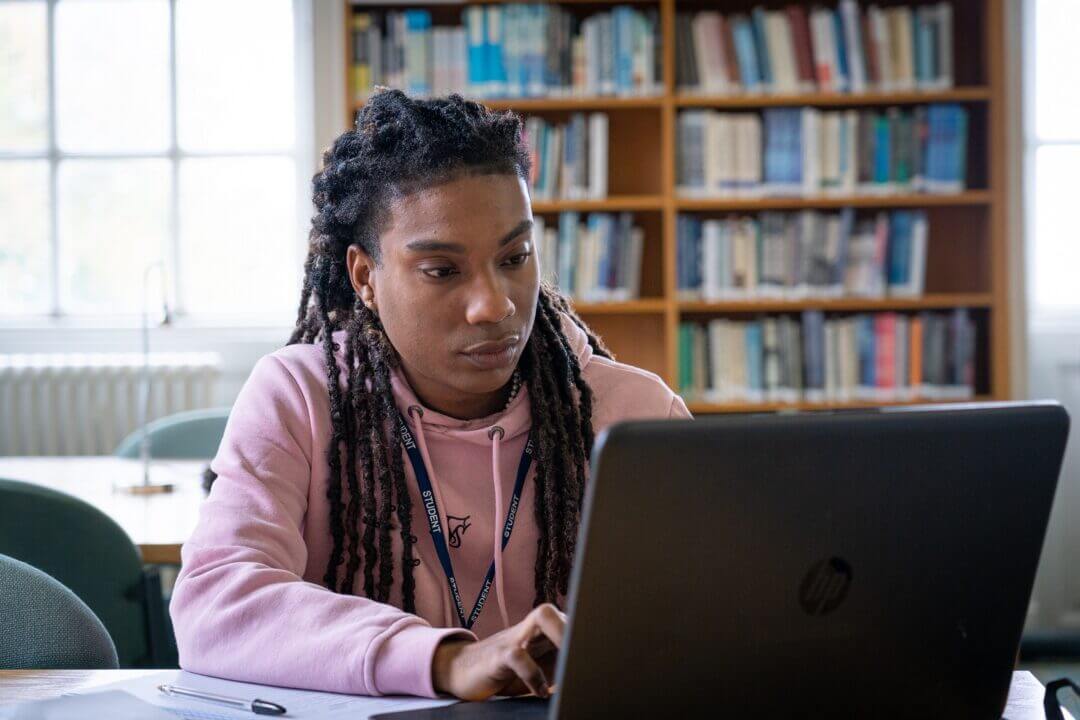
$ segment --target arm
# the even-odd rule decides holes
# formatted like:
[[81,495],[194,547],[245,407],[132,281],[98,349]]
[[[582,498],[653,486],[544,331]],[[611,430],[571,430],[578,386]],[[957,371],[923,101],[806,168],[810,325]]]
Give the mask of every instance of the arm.
[[365,598],[338,594],[302,579],[309,553],[302,534],[313,462],[319,461],[326,450],[313,446],[307,400],[290,372],[278,358],[268,357],[258,363],[235,404],[213,469],[219,474],[210,497],[202,506],[198,527],[182,551],[183,567],[170,605],[183,669],[244,681],[356,694],[409,694],[435,696],[430,669],[437,645],[449,636],[473,637],[454,629],[433,629],[422,618]]

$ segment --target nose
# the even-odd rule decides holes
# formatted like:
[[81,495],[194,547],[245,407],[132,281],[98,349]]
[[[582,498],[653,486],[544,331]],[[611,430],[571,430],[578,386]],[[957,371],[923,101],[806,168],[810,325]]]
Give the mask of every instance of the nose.
[[466,314],[467,323],[474,324],[498,323],[513,315],[516,308],[497,274],[489,271],[478,274],[469,289]]

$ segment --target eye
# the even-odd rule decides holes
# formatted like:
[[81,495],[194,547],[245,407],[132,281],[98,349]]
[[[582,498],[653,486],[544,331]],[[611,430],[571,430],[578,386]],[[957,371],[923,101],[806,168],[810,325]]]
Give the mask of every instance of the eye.
[[455,268],[448,266],[440,266],[442,267],[426,268],[422,268],[421,271],[424,275],[434,279],[446,279],[457,273]]
[[526,252],[519,253],[507,259],[504,264],[507,264],[513,266],[519,266],[524,264],[532,254],[531,250]]

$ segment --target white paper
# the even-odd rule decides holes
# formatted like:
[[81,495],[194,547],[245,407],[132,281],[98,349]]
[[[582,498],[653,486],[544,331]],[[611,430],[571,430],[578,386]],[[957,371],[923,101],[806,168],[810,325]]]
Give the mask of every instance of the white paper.
[[249,711],[230,708],[207,702],[165,695],[157,689],[160,684],[170,684],[201,691],[247,699],[260,699],[276,703],[285,707],[288,712],[281,718],[360,719],[381,713],[398,712],[451,705],[455,700],[436,700],[411,697],[370,697],[308,691],[229,681],[177,670],[158,673],[82,691],[78,694],[96,693],[105,690],[123,690],[146,702],[167,709],[175,716],[187,720],[254,720],[257,716]]
[[152,707],[128,693],[118,690],[112,690],[80,696],[68,695],[50,699],[23,703],[11,706],[0,707],[0,720],[84,720],[88,718],[108,718],[112,720],[175,720],[175,716],[168,712]]
[[[1004,720],[1045,720],[1045,714],[1043,704],[1045,689],[1041,682],[1029,671],[1014,671],[1012,678]],[[1063,715],[1067,720],[1071,720],[1072,716],[1063,707]],[[1067,695],[1062,693],[1063,698]]]

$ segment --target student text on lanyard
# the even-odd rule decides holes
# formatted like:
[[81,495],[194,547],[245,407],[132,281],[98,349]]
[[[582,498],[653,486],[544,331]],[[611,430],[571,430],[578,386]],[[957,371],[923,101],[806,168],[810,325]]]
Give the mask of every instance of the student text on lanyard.
[[[464,629],[471,629],[482,611],[495,576],[495,562],[493,558],[471,613],[467,616],[457,583],[439,513],[437,503],[424,460],[413,438],[412,433],[403,415],[399,412],[400,429],[402,440],[414,471],[427,518],[432,541],[447,579],[461,625]],[[530,434],[521,458],[502,533],[502,549],[506,548],[514,526],[525,480],[532,462],[533,442]]]

